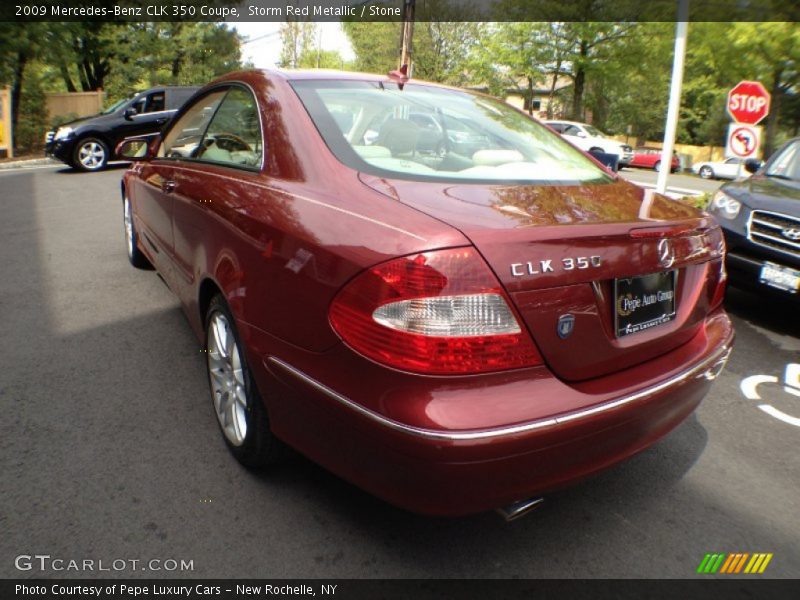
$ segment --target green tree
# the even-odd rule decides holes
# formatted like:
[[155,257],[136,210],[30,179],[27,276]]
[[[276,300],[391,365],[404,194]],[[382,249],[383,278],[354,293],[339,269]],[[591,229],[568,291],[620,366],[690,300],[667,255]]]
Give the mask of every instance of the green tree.
[[214,77],[240,67],[239,35],[220,23],[184,22],[167,23],[31,22],[27,23],[0,23],[0,45],[4,50],[0,55],[0,84],[11,85],[15,145],[28,146],[40,143],[47,125],[44,94],[49,91],[105,90],[111,102],[128,95],[137,89],[158,84],[204,84]]
[[401,24],[396,22],[373,22],[353,21],[342,23],[342,27],[352,46],[355,56],[353,66],[356,71],[379,73],[386,73],[397,68],[400,54]]
[[[461,85],[470,80],[471,54],[480,45],[487,26],[482,23],[469,21],[463,4],[451,4],[441,0],[435,3],[428,2],[417,5],[411,51],[412,75],[416,78],[457,85]],[[353,21],[343,23],[343,27],[356,56],[352,67],[356,70],[378,73],[386,73],[399,67],[402,30],[402,22]]]
[[280,36],[282,44],[279,66],[286,68],[300,68],[304,57],[309,57],[317,39],[317,26],[313,22],[305,21],[296,21],[292,20],[283,24],[280,29]]
[[771,110],[766,122],[764,149],[765,156],[771,154],[778,142],[780,121],[782,116],[782,107],[800,87],[800,29],[796,23],[780,22],[768,22],[766,23],[734,23],[728,31],[728,37],[733,47],[748,59],[746,64],[747,78],[761,81],[771,94]]

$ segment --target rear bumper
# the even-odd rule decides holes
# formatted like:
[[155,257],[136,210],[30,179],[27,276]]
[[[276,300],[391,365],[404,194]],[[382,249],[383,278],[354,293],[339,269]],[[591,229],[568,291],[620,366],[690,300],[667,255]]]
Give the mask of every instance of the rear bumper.
[[[421,405],[425,409],[403,411],[403,390],[388,376],[383,384],[370,376],[366,367],[359,372],[355,386],[343,384],[328,369],[301,368],[289,361],[266,355],[254,374],[260,386],[279,385],[283,400],[268,403],[274,433],[318,463],[385,500],[414,512],[439,515],[463,515],[491,509],[553,490],[604,469],[652,445],[694,411],[726,362],[733,340],[733,330],[725,312],[717,310],[691,342],[646,364],[579,384],[567,385],[537,369],[520,370],[495,379],[474,376],[471,386],[448,382],[448,378],[421,378],[425,384],[406,397],[408,406]],[[484,420],[486,427],[468,426]],[[514,420],[511,414],[531,416]],[[338,364],[339,371],[352,365]],[[339,355],[350,351],[341,347]]]

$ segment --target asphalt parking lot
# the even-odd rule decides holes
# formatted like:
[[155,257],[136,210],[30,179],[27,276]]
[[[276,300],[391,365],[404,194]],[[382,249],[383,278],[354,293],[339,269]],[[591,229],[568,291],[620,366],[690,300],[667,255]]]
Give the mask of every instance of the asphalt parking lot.
[[[783,381],[789,365],[800,363],[800,323],[796,308],[733,290],[727,302],[739,336],[729,365],[697,412],[662,442],[619,467],[572,488],[549,496],[541,510],[511,524],[490,513],[462,519],[432,519],[409,514],[382,503],[294,454],[273,470],[254,474],[239,467],[222,442],[208,396],[203,357],[177,302],[154,272],[138,271],[128,265],[123,240],[118,167],[98,174],[78,174],[61,167],[0,171],[0,309],[0,404],[4,412],[0,425],[0,577],[95,577],[110,573],[16,569],[17,556],[43,554],[66,560],[143,561],[110,574],[156,577],[528,578],[586,578],[797,577],[800,572],[800,380]],[[774,554],[763,575],[695,575],[704,556],[709,552]],[[150,559],[192,561],[192,571],[140,570]]]

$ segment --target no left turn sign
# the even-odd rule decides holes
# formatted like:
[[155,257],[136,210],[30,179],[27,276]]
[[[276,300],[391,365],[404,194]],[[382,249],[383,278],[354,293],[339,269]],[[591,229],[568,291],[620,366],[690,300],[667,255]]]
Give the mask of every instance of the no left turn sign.
[[759,149],[761,138],[761,127],[737,123],[730,123],[728,130],[726,149],[726,157],[751,158],[755,158]]

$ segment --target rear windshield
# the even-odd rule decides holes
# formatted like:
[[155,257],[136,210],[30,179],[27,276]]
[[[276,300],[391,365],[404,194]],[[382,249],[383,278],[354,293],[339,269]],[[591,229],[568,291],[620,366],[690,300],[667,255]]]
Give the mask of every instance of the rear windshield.
[[381,82],[300,80],[291,83],[328,146],[341,162],[355,169],[383,177],[428,181],[557,184],[571,184],[611,182],[612,178],[581,152],[565,142],[556,134],[500,101],[464,92],[408,83],[401,90],[397,84]]

